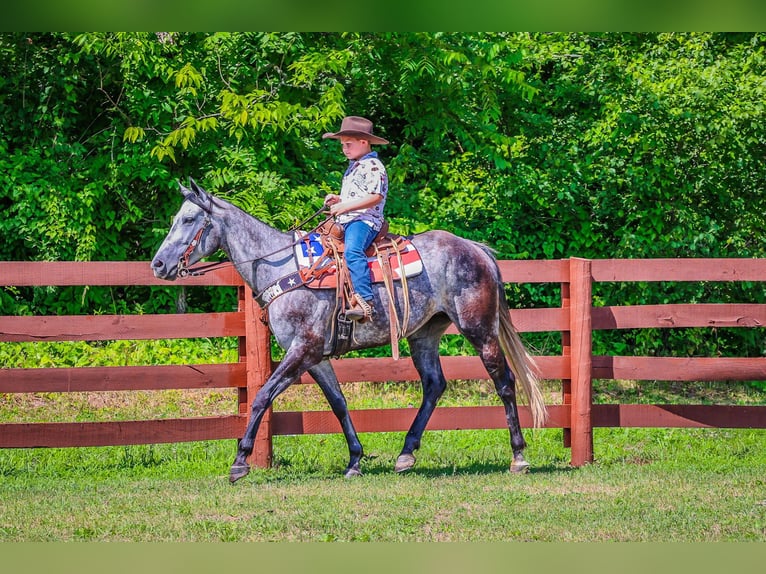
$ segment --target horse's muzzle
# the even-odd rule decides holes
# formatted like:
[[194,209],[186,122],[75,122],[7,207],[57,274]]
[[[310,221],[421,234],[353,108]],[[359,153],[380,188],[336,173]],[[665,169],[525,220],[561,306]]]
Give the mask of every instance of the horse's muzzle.
[[163,260],[155,258],[151,261],[151,266],[154,276],[159,279],[168,280],[173,280],[176,278],[177,272],[176,274],[177,266],[169,268]]

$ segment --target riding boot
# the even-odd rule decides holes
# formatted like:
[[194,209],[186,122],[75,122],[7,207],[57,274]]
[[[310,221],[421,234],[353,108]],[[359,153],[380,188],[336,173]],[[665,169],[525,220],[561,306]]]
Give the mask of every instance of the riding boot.
[[354,296],[354,305],[346,311],[345,315],[347,319],[356,321],[371,320],[373,315],[372,300],[368,301],[364,300],[360,295],[356,294]]

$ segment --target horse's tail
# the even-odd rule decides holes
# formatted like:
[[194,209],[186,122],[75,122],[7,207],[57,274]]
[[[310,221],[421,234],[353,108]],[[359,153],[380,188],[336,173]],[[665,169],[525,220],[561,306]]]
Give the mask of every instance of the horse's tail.
[[519,383],[529,403],[534,427],[541,427],[547,420],[548,414],[539,384],[539,368],[534,358],[529,353],[510,319],[510,311],[505,296],[501,274],[493,250],[484,244],[476,243],[480,248],[491,257],[495,265],[499,294],[499,338],[501,346]]
[[501,284],[499,298],[499,313],[500,319],[499,340],[518,382],[519,382],[528,401],[532,416],[534,427],[542,427],[548,417],[547,411],[539,384],[539,369],[534,358],[530,355],[513,325],[510,318],[509,310]]

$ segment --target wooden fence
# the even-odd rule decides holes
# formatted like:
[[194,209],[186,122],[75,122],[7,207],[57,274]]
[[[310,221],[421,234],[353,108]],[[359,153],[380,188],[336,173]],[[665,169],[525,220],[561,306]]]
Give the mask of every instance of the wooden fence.
[[[544,379],[562,381],[562,404],[550,405],[548,427],[564,429],[564,443],[571,448],[571,462],[575,467],[593,460],[593,427],[683,427],[766,428],[766,406],[593,404],[592,379],[696,381],[766,380],[766,358],[592,356],[593,330],[686,327],[761,327],[766,325],[766,304],[689,304],[591,307],[594,282],[714,281],[766,281],[766,260],[718,259],[590,260],[574,258],[565,260],[499,262],[505,282],[560,284],[562,304],[557,308],[511,310],[513,323],[520,332],[561,332],[561,355],[538,357]],[[0,393],[148,390],[195,388],[237,388],[239,411],[228,416],[111,422],[0,423],[0,447],[57,447],[119,445],[239,438],[243,431],[255,391],[265,382],[273,368],[268,329],[260,322],[252,294],[232,269],[223,269],[204,276],[182,279],[184,286],[226,286],[238,289],[239,309],[232,312],[153,315],[47,316],[0,316],[0,341],[86,341],[220,337],[239,337],[239,359],[236,363],[214,364],[17,369],[0,367]],[[153,277],[146,262],[0,262],[0,286],[97,286],[170,285]],[[273,435],[335,433],[341,430],[329,408],[318,412],[269,412],[261,425],[251,462],[262,467],[271,464]],[[333,361],[341,383],[418,380],[410,359],[359,358]],[[437,407],[429,425],[429,430],[506,428],[503,408],[495,407]],[[358,432],[404,431],[408,428],[416,412],[413,408],[351,411]],[[442,357],[447,379],[487,379],[486,373],[476,357]],[[530,412],[522,405],[520,414],[523,427],[531,424]],[[308,374],[300,382],[312,384]]]

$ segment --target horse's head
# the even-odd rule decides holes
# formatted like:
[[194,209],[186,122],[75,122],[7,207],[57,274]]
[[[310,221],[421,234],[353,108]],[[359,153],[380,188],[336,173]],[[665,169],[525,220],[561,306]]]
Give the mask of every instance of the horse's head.
[[172,226],[151,262],[152,271],[157,278],[173,281],[190,266],[220,249],[220,234],[212,217],[215,199],[191,179],[189,188],[179,183],[180,190],[185,200],[173,220]]

